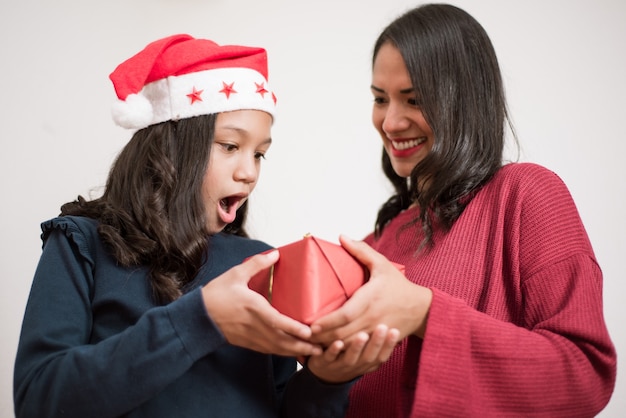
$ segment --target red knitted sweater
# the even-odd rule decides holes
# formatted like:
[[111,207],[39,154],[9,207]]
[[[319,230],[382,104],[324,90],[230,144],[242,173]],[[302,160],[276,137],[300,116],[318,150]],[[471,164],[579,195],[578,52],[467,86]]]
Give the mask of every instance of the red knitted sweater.
[[616,368],[616,354],[604,321],[602,297],[602,275],[575,205],[567,188],[554,173],[533,163],[507,164],[479,191],[447,234],[435,230],[433,250],[415,258],[417,228],[399,229],[417,215],[414,209],[404,211],[387,226],[379,239],[367,238],[369,244],[393,261],[405,265],[408,279],[432,289],[434,293],[424,340],[410,336],[399,344],[389,361],[375,372],[366,375],[351,389],[349,418],[420,417],[485,417],[528,416],[557,417],[594,416],[608,403],[614,387]]

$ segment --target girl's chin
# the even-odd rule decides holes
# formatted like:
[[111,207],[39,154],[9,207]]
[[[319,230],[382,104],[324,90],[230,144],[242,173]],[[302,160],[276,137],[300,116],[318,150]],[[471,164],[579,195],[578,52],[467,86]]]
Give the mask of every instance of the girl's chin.
[[206,229],[208,234],[211,235],[217,234],[221,232],[227,225],[228,224],[223,224],[217,225],[213,224],[209,224]]

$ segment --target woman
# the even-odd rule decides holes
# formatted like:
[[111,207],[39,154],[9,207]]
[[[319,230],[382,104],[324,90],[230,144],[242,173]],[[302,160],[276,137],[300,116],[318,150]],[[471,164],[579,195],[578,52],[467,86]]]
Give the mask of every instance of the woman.
[[[594,416],[607,404],[615,383],[616,355],[603,318],[601,271],[576,208],[565,185],[553,172],[532,163],[503,164],[503,150],[508,117],[501,76],[493,46],[481,25],[463,10],[449,5],[424,5],[404,13],[383,30],[374,46],[371,89],[374,96],[372,120],[384,143],[383,170],[395,187],[395,194],[379,209],[375,231],[365,239],[368,246],[342,237],[342,244],[368,267],[372,278],[342,308],[313,324],[314,341],[325,342],[340,338],[348,342],[353,334],[380,322],[400,330],[402,340],[387,363],[364,377],[351,389],[348,417],[534,416],[557,417]],[[388,260],[405,265],[406,278],[390,265]]]
[[[388,358],[398,333],[380,326],[369,342],[367,334],[360,334],[359,341],[343,355],[341,341],[330,345],[325,351],[310,342],[311,328],[280,314],[246,284],[252,275],[277,261],[277,252],[253,256],[270,248],[266,243],[247,238],[244,228],[246,202],[258,179],[261,161],[270,147],[275,98],[268,85],[266,52],[262,48],[218,45],[211,41],[176,35],[155,41],[116,68],[111,77],[119,100],[114,109],[114,120],[123,127],[138,129],[111,168],[103,196],[90,202],[82,198],[64,205],[60,216],[42,224],[43,252],[35,275],[24,318],[15,367],[14,394],[16,417],[285,417],[343,416],[353,379]],[[306,367],[296,374],[296,356],[311,356]]]

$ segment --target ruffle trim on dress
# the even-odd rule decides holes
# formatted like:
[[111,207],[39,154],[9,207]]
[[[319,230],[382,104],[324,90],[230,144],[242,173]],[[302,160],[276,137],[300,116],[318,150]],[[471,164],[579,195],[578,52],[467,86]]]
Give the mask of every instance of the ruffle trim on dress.
[[[42,223],[41,228],[42,232],[41,236],[42,242],[42,246],[44,246],[51,233],[55,230],[62,231],[71,242],[78,247],[80,253],[90,258],[90,254],[88,240],[86,234],[92,231],[97,235],[97,221],[88,218],[69,216],[64,216],[51,219]],[[82,228],[78,224],[84,224]],[[92,223],[94,225],[88,225]]]

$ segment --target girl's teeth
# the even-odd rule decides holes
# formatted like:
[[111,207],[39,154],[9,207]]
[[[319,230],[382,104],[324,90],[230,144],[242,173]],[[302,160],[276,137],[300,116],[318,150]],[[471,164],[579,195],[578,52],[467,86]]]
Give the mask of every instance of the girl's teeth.
[[399,142],[393,141],[392,142],[393,147],[398,150],[405,150],[414,147],[418,146],[420,144],[425,141],[425,138],[421,138],[417,139],[406,141]]

